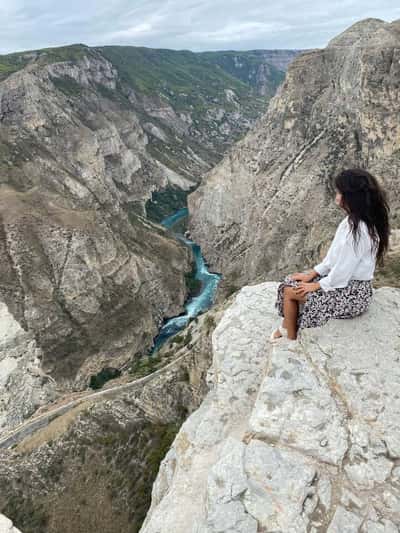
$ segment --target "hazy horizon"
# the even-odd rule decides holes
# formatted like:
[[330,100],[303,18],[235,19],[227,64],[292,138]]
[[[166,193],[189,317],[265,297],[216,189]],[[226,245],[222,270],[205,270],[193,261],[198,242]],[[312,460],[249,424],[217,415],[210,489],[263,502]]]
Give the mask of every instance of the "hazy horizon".
[[334,4],[322,6],[320,2],[305,0],[283,0],[278,4],[269,4],[259,0],[254,0],[246,5],[238,0],[206,0],[202,2],[186,0],[142,0],[132,3],[127,0],[97,0],[81,6],[77,0],[71,0],[67,3],[60,0],[56,5],[50,0],[0,0],[0,15],[4,23],[1,33],[0,54],[82,43],[89,46],[126,45],[177,50],[190,50],[194,52],[225,50],[290,49],[322,48],[334,37],[359,20],[367,18],[379,18],[387,22],[400,18],[400,7],[396,7],[394,1],[383,0],[378,7],[372,0],[340,0]]

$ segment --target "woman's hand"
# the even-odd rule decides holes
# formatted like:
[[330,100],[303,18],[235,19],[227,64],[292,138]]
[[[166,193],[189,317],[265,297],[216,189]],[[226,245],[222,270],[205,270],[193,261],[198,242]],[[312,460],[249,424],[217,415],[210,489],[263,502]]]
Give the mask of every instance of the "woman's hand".
[[313,272],[308,272],[310,273],[295,273],[291,275],[289,275],[290,278],[297,281],[308,282],[309,282],[317,275]]
[[321,288],[319,282],[310,283],[304,282],[300,282],[297,287],[293,287],[293,290],[297,295],[302,296],[310,292],[313,292]]

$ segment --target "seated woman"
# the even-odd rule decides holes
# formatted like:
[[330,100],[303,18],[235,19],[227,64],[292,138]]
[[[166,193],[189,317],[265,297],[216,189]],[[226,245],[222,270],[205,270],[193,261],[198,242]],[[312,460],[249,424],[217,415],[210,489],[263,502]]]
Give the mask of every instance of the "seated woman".
[[310,271],[306,273],[296,273],[285,277],[278,287],[275,305],[280,316],[284,318],[282,325],[271,334],[270,341],[274,342],[281,338],[296,339],[299,329],[324,325],[330,318],[350,318],[361,314],[369,307],[373,293],[372,284],[376,262],[383,265],[383,258],[387,251],[390,230],[389,225],[389,207],[386,193],[370,173],[361,169],[352,169],[341,172],[335,179],[336,196],[334,202],[348,214],[340,223],[325,258]]

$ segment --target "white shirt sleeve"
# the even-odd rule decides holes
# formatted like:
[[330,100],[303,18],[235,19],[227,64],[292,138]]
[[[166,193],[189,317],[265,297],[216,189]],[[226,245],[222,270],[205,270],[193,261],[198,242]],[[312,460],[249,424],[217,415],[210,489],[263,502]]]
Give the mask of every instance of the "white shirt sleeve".
[[318,264],[313,267],[316,272],[322,276],[326,276],[330,271],[333,267],[334,261],[332,257],[332,252],[334,248],[342,230],[342,224],[340,224],[337,229],[335,233],[334,239],[333,239],[329,248],[323,260]]
[[326,291],[333,290],[336,288],[342,288],[347,286],[356,267],[360,261],[363,254],[365,242],[361,235],[359,242],[355,245],[352,233],[348,231],[341,242],[335,258],[335,261],[328,275],[319,281],[322,290]]
[[330,256],[326,255],[322,262],[314,266],[313,268],[316,272],[322,276],[326,276],[329,272],[331,270],[331,266],[329,261],[329,257]]

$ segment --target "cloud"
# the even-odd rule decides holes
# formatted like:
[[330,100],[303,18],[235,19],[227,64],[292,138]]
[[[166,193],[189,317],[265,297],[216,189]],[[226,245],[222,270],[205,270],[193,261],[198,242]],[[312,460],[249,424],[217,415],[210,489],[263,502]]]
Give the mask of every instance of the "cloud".
[[178,49],[202,50],[280,48],[312,48],[325,46],[329,40],[358,20],[368,17],[374,17],[389,21],[400,18],[400,8],[397,0],[340,0],[334,2],[323,2],[315,0],[284,0],[272,2],[267,0],[202,0],[88,0],[84,3],[78,0],[0,0],[0,52],[5,53],[80,42],[90,45],[120,44]]
[[264,23],[266,22],[234,22],[223,26],[215,30],[195,31],[186,33],[186,38],[195,42],[198,40],[203,41],[207,40],[208,41],[218,43],[230,43],[235,42],[239,43],[243,40],[247,40],[250,38],[260,37],[282,31],[290,30],[291,26],[290,25],[278,22]]

